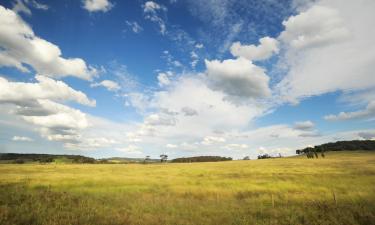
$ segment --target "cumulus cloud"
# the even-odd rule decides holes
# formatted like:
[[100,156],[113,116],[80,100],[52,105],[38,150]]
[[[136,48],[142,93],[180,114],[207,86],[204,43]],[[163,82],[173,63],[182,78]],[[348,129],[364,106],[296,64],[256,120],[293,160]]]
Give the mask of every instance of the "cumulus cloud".
[[32,138],[23,136],[13,136],[12,141],[19,141],[26,142],[30,142],[34,141]]
[[74,90],[62,81],[56,81],[48,77],[37,75],[36,78],[37,82],[33,83],[15,82],[9,81],[4,78],[0,77],[0,89],[4,91],[0,91],[0,104],[11,108],[7,112],[31,124],[46,140],[61,142],[65,144],[76,144],[82,141],[81,131],[89,127],[90,123],[87,118],[87,115],[79,110],[70,107],[57,102],[64,102],[71,101],[90,106],[95,106],[95,100],[90,100],[83,92]]
[[375,26],[375,15],[373,12],[375,8],[375,2],[368,0],[353,1],[321,0],[296,15],[291,17],[284,22],[285,29],[279,37],[284,50],[279,63],[286,68],[287,75],[276,85],[275,92],[279,92],[283,100],[295,103],[304,98],[337,91],[349,92],[353,93],[363,90],[375,88],[375,79],[373,79],[373,72],[375,69],[375,47],[372,42],[375,38],[375,31],[371,28]]
[[164,6],[157,3],[153,1],[146,1],[142,6],[145,18],[146,19],[158,24],[160,32],[163,35],[165,35],[167,30],[166,29],[166,24],[163,18],[161,17],[160,12],[166,12],[167,10],[168,9]]
[[325,116],[324,119],[331,121],[340,121],[347,120],[358,119],[375,118],[375,101],[371,101],[366,107],[365,109],[357,111],[349,112],[340,112],[339,114],[335,115],[332,114],[330,115]]
[[74,90],[62,81],[57,81],[47,77],[38,75],[34,78],[39,82],[34,83],[14,82],[9,81],[4,78],[0,77],[0,89],[2,90],[0,93],[0,103],[13,103],[21,105],[27,105],[32,103],[38,99],[47,99],[59,101],[74,101],[81,104],[89,106],[95,106],[96,103],[95,100],[90,100],[83,92]]
[[89,86],[93,87],[97,87],[101,86],[106,88],[107,90],[112,91],[118,91],[120,88],[119,84],[116,82],[109,80],[104,80],[98,83],[94,83]]
[[269,81],[269,77],[265,73],[263,69],[255,65],[250,61],[241,57],[236,59],[230,59],[221,61],[217,60],[205,60],[206,68],[206,72],[207,76],[213,84],[213,88],[225,92],[226,94],[238,97],[251,98],[265,97],[270,96],[271,91],[268,85]]
[[113,4],[108,0],[83,0],[83,8],[90,12],[100,12],[98,11],[106,12],[110,10],[113,6]]
[[28,64],[35,69],[37,73],[53,77],[74,76],[83,79],[89,80],[96,74],[96,70],[88,67],[83,59],[79,58],[65,58],[61,57],[61,51],[59,47],[35,35],[30,26],[26,23],[13,11],[0,6],[0,17],[3,18],[0,23],[0,66],[14,67],[23,72],[29,72],[29,69],[23,64]]
[[306,11],[302,12],[296,16],[292,16],[282,22],[286,29],[281,34],[279,38],[292,47],[297,49],[318,47],[333,44],[345,39],[349,35],[349,31],[345,26],[344,22],[341,17],[339,11],[333,8],[319,5],[314,5]]
[[279,52],[278,43],[276,39],[268,37],[264,37],[259,40],[260,44],[258,46],[252,45],[243,45],[239,42],[234,42],[230,48],[230,50],[232,55],[238,57],[243,57],[249,60],[264,60],[269,58],[274,54]]
[[174,126],[176,123],[177,122],[173,115],[169,115],[164,113],[161,113],[157,114],[152,114],[146,117],[145,122],[146,124],[154,126]]
[[182,109],[181,107],[181,112],[186,116],[193,116],[198,115],[198,113],[195,109],[188,107],[183,107]]
[[315,126],[316,125],[312,122],[308,120],[309,121],[304,121],[296,122],[294,125],[294,129],[306,131],[307,130],[312,130]]

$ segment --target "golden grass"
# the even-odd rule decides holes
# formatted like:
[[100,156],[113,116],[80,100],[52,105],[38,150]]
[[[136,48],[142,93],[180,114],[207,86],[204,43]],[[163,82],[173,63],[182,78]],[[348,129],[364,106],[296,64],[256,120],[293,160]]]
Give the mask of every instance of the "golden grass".
[[375,153],[365,152],[328,153],[325,159],[308,159],[301,157],[262,160],[182,164],[97,164],[93,165],[73,164],[21,165],[0,165],[0,224],[172,224],[329,224],[375,224]]

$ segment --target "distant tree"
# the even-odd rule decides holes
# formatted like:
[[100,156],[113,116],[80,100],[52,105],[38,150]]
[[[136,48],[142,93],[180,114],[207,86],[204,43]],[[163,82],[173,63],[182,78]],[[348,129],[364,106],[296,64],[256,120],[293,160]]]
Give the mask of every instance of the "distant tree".
[[246,156],[242,159],[245,160],[250,160],[250,157],[248,156]]
[[150,162],[150,156],[146,156],[144,160],[145,165],[149,160]]
[[39,159],[39,162],[43,164],[46,163],[50,163],[54,161],[53,157],[47,157]]
[[271,156],[267,154],[262,154],[264,155],[258,155],[258,157],[256,158],[260,159],[264,159],[273,158]]
[[19,164],[23,164],[26,162],[22,159],[16,159],[14,162],[14,163]]
[[160,155],[161,161],[162,162],[167,162],[168,156],[169,155],[163,154]]

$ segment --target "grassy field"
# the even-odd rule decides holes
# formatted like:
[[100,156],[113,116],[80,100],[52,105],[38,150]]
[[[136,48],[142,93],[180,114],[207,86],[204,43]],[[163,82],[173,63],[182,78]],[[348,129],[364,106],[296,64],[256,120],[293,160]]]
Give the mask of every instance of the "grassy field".
[[192,224],[329,224],[375,224],[375,154],[368,152],[342,152],[338,153],[328,153],[325,159],[308,159],[300,157],[260,160],[211,163],[177,164],[163,164],[93,165],[73,164],[19,165],[9,164],[0,165],[0,224],[169,224],[173,225]]

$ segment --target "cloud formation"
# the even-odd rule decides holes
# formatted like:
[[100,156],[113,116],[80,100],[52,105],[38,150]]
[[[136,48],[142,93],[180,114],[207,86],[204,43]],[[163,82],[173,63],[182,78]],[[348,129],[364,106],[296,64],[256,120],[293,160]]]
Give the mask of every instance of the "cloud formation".
[[93,87],[97,87],[101,86],[106,88],[107,90],[112,91],[117,91],[121,88],[119,84],[116,82],[109,80],[104,80],[98,83],[93,83],[89,86]]
[[268,37],[264,37],[260,39],[259,40],[260,44],[258,46],[252,45],[243,45],[239,42],[235,42],[231,45],[230,50],[232,55],[238,57],[243,57],[249,60],[254,60],[252,61],[260,60],[264,60],[269,58],[274,54],[279,52],[278,43],[276,39]]
[[208,78],[212,83],[214,89],[222,91],[231,96],[249,98],[267,97],[271,95],[271,91],[268,85],[269,77],[265,73],[264,69],[257,66],[250,61],[241,57],[236,59],[229,59],[221,61],[217,60],[205,60],[206,68],[206,74]]
[[0,17],[3,18],[0,22],[0,66],[14,67],[23,72],[29,72],[29,70],[24,64],[30,65],[37,73],[52,77],[74,76],[83,79],[89,80],[96,74],[96,70],[87,66],[85,61],[80,58],[65,58],[61,57],[62,53],[59,47],[35,35],[30,26],[26,23],[13,11],[0,6]]
[[144,14],[144,18],[158,24],[160,33],[163,35],[165,35],[167,31],[166,24],[164,20],[161,16],[160,13],[166,12],[167,10],[168,9],[164,6],[157,3],[153,1],[147,1],[142,5]]
[[30,142],[34,141],[32,138],[23,136],[13,136],[12,141],[19,141],[26,142]]
[[98,11],[106,12],[110,10],[113,6],[113,4],[108,0],[83,0],[83,8],[90,12],[100,12]]
[[365,109],[357,111],[349,112],[340,112],[339,114],[335,115],[332,114],[330,115],[325,116],[324,119],[331,121],[342,121],[347,120],[360,119],[375,118],[375,101],[371,101],[366,107]]

